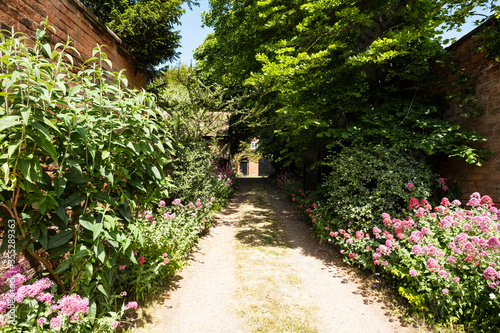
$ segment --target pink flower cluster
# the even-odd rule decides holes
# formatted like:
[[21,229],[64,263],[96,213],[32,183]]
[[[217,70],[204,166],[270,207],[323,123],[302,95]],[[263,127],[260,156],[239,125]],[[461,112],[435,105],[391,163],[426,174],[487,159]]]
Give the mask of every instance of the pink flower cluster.
[[50,307],[50,311],[53,312],[57,311],[59,318],[63,315],[68,316],[72,322],[80,321],[83,315],[87,315],[89,307],[89,302],[88,298],[81,298],[80,295],[74,294],[63,296],[58,302]]

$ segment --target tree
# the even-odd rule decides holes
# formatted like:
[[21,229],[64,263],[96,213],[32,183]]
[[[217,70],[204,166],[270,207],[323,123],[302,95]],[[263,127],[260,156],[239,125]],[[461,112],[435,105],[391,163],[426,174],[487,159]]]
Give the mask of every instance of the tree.
[[126,48],[137,60],[140,68],[153,72],[157,72],[162,64],[177,59],[178,55],[177,49],[180,45],[180,32],[175,30],[175,25],[180,24],[180,18],[185,11],[182,6],[185,2],[190,6],[199,4],[192,0],[84,0],[83,3],[92,11],[111,29],[121,38]]
[[248,0],[242,1],[212,0],[210,12],[204,16],[204,23],[214,28],[214,32],[195,53],[200,67],[208,79],[234,90],[250,89],[253,93],[248,103],[263,104],[256,120],[268,128],[268,148],[291,160],[305,151],[318,147],[333,148],[340,145],[381,143],[389,145],[397,142],[430,155],[462,156],[472,163],[480,164],[484,157],[481,151],[472,149],[469,143],[483,140],[479,135],[462,130],[459,126],[443,120],[440,107],[445,101],[429,89],[429,82],[440,82],[435,70],[443,64],[446,54],[440,39],[441,30],[456,28],[479,7],[487,7],[494,11],[499,11],[495,1],[479,0],[462,1],[456,0],[400,0],[384,1],[380,0],[334,1],[319,0],[265,1]]

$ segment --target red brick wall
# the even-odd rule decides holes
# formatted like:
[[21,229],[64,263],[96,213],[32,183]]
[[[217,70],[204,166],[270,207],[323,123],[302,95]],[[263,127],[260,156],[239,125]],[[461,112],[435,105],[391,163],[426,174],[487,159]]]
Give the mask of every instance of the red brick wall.
[[[448,119],[459,124],[468,130],[475,131],[488,138],[488,143],[481,145],[492,150],[494,154],[488,162],[480,167],[468,164],[462,160],[450,159],[442,165],[441,175],[449,179],[456,179],[463,192],[464,198],[468,198],[473,192],[478,192],[483,195],[490,195],[496,203],[500,203],[500,64],[494,61],[487,60],[484,55],[477,52],[478,39],[471,38],[479,31],[477,29],[454,44],[450,49],[454,52],[455,61],[459,64],[459,68],[463,68],[472,81],[479,106],[485,111],[479,116],[464,118],[459,115],[459,109],[458,105],[452,105],[447,113]],[[445,93],[452,93],[460,89],[457,85],[452,85],[451,80],[445,89]]]
[[79,51],[82,61],[92,57],[92,50],[97,44],[106,46],[104,51],[113,64],[113,71],[124,69],[129,82],[129,87],[134,87],[139,89],[144,87],[144,77],[142,73],[137,71],[132,56],[120,45],[121,41],[112,31],[108,29],[78,0],[0,0],[0,27],[10,31],[13,26],[15,31],[22,32],[33,38],[41,22],[48,18],[48,24],[56,29],[56,36],[50,37],[53,44],[60,42],[65,43],[69,35],[72,42],[72,46]]

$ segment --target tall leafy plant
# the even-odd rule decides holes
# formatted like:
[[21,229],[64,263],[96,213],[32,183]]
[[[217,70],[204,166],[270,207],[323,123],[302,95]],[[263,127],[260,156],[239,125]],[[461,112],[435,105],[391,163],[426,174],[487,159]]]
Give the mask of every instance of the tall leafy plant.
[[[6,37],[1,34],[0,53],[2,57],[0,83],[2,90],[0,98],[0,164],[1,168],[0,203],[3,224],[13,218],[16,222],[16,252],[26,251],[40,262],[50,273],[62,291],[79,291],[90,297],[97,289],[105,300],[112,297],[113,266],[119,259],[136,262],[131,245],[133,240],[140,241],[140,234],[133,222],[134,214],[160,198],[168,195],[166,174],[173,155],[171,140],[153,97],[145,92],[132,91],[126,88],[127,80],[121,73],[103,70],[103,64],[113,67],[105,53],[98,49],[93,52],[93,58],[86,60],[80,68],[75,67],[73,57],[66,51],[73,50],[69,42],[52,47],[43,41],[47,30],[39,30],[35,47],[28,47],[24,42],[25,36],[15,33]],[[7,240],[5,232],[0,252],[7,248]]]

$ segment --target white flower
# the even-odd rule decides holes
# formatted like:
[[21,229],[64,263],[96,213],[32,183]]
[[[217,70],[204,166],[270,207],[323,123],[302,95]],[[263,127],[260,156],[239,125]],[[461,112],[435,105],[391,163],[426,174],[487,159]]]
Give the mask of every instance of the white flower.
[[496,295],[494,293],[490,293],[489,295],[490,299],[493,299],[491,300],[496,299]]

